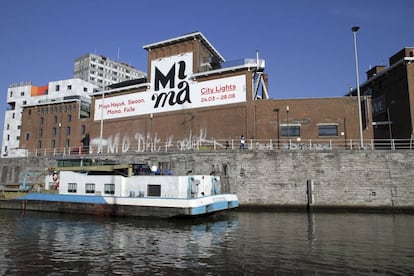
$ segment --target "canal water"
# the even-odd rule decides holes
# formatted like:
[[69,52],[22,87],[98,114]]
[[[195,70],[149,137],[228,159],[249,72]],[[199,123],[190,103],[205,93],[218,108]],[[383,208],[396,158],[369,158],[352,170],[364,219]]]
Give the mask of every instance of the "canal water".
[[209,218],[185,220],[170,220],[98,217],[64,214],[0,210],[0,275],[270,275],[288,274],[313,275],[403,275],[414,274],[414,215],[400,214],[325,213],[251,212],[231,212]]

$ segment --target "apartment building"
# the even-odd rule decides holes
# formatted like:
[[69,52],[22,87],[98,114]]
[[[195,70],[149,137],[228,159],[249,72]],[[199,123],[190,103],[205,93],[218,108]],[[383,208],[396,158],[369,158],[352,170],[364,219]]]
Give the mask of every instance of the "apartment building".
[[[3,140],[1,152],[2,157],[12,157],[23,156],[26,154],[25,149],[30,148],[35,148],[36,141],[31,145],[26,142],[33,137],[33,133],[40,133],[44,131],[39,128],[34,131],[32,128],[39,125],[33,124],[29,118],[34,118],[39,115],[39,121],[44,119],[40,119],[41,113],[46,114],[50,114],[51,109],[47,106],[52,105],[63,104],[74,101],[79,102],[78,113],[73,118],[89,116],[89,108],[93,91],[98,87],[81,79],[69,79],[50,82],[49,81],[48,85],[38,86],[33,85],[29,82],[10,85],[7,92],[7,102],[9,106],[5,113],[3,136]],[[28,107],[38,107],[37,111],[33,113],[31,111],[24,116],[24,110],[32,110]],[[23,141],[23,145],[19,144]]]
[[75,59],[74,65],[74,78],[79,78],[83,80],[87,81],[97,86],[99,91],[105,87],[121,82],[135,79],[146,78],[146,73],[138,70],[132,66],[128,64],[122,62],[118,62],[110,59],[104,56],[90,53]]
[[[413,126],[414,116],[414,47],[406,47],[397,52],[389,58],[389,66],[381,65],[375,66],[366,72],[367,80],[360,85],[360,91],[362,96],[368,96],[372,98],[372,105],[369,110],[373,118],[373,129],[374,137],[378,147],[390,147],[391,139],[396,144],[392,147],[410,147],[414,136]],[[347,95],[356,95],[358,91],[354,90]]]

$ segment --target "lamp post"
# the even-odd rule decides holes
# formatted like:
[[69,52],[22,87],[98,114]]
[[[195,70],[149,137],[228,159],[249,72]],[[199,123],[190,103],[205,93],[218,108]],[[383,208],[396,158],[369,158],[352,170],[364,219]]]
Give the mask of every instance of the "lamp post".
[[352,30],[354,39],[354,47],[355,61],[356,75],[357,95],[358,113],[359,127],[360,143],[360,147],[362,148],[364,147],[363,140],[362,121],[361,103],[360,100],[360,90],[359,77],[358,62],[357,47],[356,38],[356,34],[359,29],[358,25],[351,28],[353,29]]
[[103,121],[104,109],[105,85],[103,88],[102,94],[101,111],[100,128],[100,134],[99,149],[98,153],[103,153]]
[[288,118],[289,110],[289,105],[287,105],[286,108],[287,120],[286,118],[287,124],[287,136],[288,140],[290,135],[289,134],[289,116]]
[[277,127],[276,125],[277,133],[277,149],[279,149],[280,141],[280,135],[279,124],[280,126],[279,121],[279,108],[276,108],[272,111],[277,113]]
[[391,149],[395,149],[394,147],[394,143],[392,129],[392,124],[390,108],[395,102],[393,99],[388,105],[387,108],[387,116],[388,126],[389,136],[391,147]]
[[153,136],[152,132],[153,118],[153,113],[151,113],[150,116],[150,126],[149,137],[150,143],[149,141],[150,145],[150,149],[152,152],[152,134]]

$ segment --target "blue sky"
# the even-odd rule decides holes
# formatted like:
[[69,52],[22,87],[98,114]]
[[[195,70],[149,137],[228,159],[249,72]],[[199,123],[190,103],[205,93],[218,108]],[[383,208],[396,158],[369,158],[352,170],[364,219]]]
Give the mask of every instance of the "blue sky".
[[35,85],[45,85],[49,82],[73,77],[73,59],[90,52],[104,55],[117,60],[119,50],[120,60],[131,64],[143,71],[147,71],[147,53],[141,46],[195,31],[201,31],[226,60],[255,57],[258,49],[260,57],[266,60],[266,71],[269,76],[269,95],[273,99],[327,97],[343,96],[356,83],[352,25],[361,26],[357,36],[360,79],[361,83],[366,80],[365,73],[372,65],[388,65],[388,57],[405,47],[414,47],[414,21],[413,17],[414,1],[410,0],[387,1],[383,0],[349,0],[345,1],[323,0],[294,0],[290,1],[268,0],[259,1],[227,0],[196,1],[192,0],[139,0],[119,0],[115,1],[101,0],[7,0],[0,3],[0,87],[2,95],[0,106],[0,132],[3,126],[8,84],[30,80]]

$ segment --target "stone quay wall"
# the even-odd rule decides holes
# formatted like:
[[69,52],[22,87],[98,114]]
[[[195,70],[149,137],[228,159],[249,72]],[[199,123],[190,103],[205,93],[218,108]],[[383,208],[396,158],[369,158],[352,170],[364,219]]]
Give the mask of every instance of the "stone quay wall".
[[[267,208],[360,209],[414,210],[414,151],[349,151],[345,150],[331,151],[301,151],[285,150],[279,151],[229,150],[216,152],[137,153],[132,155],[110,154],[102,156],[88,156],[95,158],[105,158],[118,161],[122,163],[147,163],[151,166],[155,165],[164,170],[170,169],[175,175],[188,173],[197,174],[214,174],[221,176],[222,192],[236,193],[239,198],[241,207]],[[0,185],[5,186],[16,184],[32,185],[36,183],[43,183],[47,167],[56,167],[56,159],[51,157],[31,157],[29,158],[6,158],[0,159]]]

